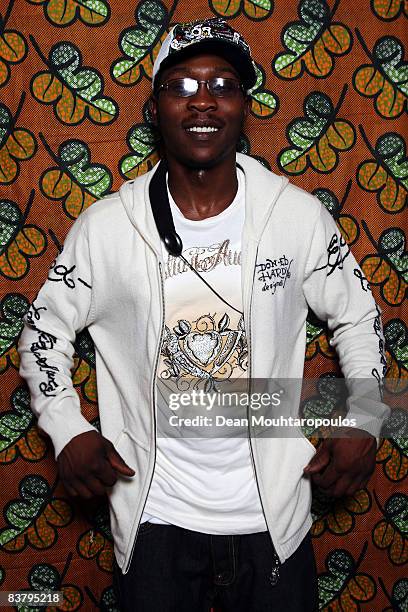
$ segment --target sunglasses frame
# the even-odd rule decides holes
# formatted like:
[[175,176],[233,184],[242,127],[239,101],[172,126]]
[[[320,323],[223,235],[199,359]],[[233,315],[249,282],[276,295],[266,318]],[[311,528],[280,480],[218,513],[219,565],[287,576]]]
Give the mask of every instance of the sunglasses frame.
[[199,86],[204,83],[206,84],[207,90],[211,96],[218,98],[229,97],[222,95],[218,95],[211,91],[210,86],[210,82],[218,80],[227,81],[232,82],[238,84],[234,91],[230,91],[233,96],[236,92],[241,91],[245,96],[245,91],[242,83],[235,79],[222,77],[212,77],[209,79],[203,80],[199,80],[192,77],[180,77],[178,78],[171,79],[157,88],[157,93],[162,90],[167,91],[169,90],[169,84],[176,81],[180,81],[187,80],[192,81],[196,83],[196,90],[187,95],[179,95],[172,93],[178,98],[187,98],[195,96],[199,90]]

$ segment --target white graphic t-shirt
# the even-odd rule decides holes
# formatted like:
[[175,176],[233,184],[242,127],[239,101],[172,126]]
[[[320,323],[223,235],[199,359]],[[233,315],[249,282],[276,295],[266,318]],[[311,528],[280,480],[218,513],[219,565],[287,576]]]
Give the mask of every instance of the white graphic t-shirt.
[[[157,400],[158,419],[167,419],[172,413],[167,398],[161,389],[171,382],[171,391],[190,392],[194,389],[212,390],[218,382],[247,376],[247,346],[243,317],[238,311],[242,311],[241,278],[241,240],[245,210],[243,173],[238,170],[238,191],[232,204],[217,216],[198,221],[189,220],[184,217],[168,193],[175,227],[183,242],[183,255],[232,308],[219,299],[189,268],[182,259],[169,255],[163,244],[165,311],[165,327],[158,369]],[[158,436],[155,470],[142,521],[173,524],[191,530],[214,534],[241,534],[265,531],[266,527],[251,461],[249,442],[246,437],[208,437],[182,438],[171,434],[164,437]]]

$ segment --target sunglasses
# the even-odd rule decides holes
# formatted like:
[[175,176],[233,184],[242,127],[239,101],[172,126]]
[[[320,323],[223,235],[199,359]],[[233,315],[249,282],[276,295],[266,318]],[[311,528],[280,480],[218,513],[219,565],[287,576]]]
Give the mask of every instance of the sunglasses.
[[187,77],[170,80],[159,87],[157,91],[163,90],[167,91],[168,95],[178,98],[185,98],[193,96],[197,94],[200,84],[205,83],[208,91],[213,97],[230,98],[236,96],[240,92],[244,93],[243,85],[238,81],[234,79],[220,77],[216,77],[206,80],[199,80]]

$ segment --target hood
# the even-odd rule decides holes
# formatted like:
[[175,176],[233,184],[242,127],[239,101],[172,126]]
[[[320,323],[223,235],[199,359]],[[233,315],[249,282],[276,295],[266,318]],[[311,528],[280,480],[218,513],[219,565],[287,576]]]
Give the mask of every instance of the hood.
[[267,222],[278,199],[289,183],[287,178],[273,173],[257,160],[249,156],[243,154],[237,153],[237,164],[241,167],[245,175],[246,193],[245,208],[245,224],[244,231],[246,236],[254,241],[259,242]]
[[149,194],[149,187],[150,181],[158,167],[157,163],[153,169],[139,177],[122,185],[119,191],[119,195],[129,220],[160,259],[162,258],[160,239],[155,223],[150,203]]
[[[273,173],[267,169],[257,160],[249,156],[237,152],[237,164],[243,171],[245,175],[246,193],[245,203],[246,209],[244,230],[246,237],[258,242],[276,202],[289,182],[287,178]],[[160,259],[161,259],[161,251],[160,238],[154,220],[149,198],[149,183],[157,168],[157,164],[152,170],[134,180],[124,183],[119,191],[120,198],[130,221]]]

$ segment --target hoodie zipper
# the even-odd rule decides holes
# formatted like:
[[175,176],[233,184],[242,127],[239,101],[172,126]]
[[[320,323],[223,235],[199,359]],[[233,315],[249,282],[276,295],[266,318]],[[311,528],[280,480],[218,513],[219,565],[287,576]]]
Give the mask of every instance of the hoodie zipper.
[[157,369],[163,337],[165,317],[164,283],[163,281],[162,266],[161,262],[159,260],[160,293],[161,291],[161,329],[158,344],[156,350],[155,363],[153,371],[152,382],[153,414],[154,436],[154,451],[153,468],[147,492],[141,513],[135,537],[134,538],[130,557],[125,569],[125,574],[128,570],[132,560],[137,539],[140,528],[141,520],[146,505],[154,474],[154,466],[156,461],[157,439],[156,405],[156,377]]
[[[251,279],[249,303],[248,314],[248,326],[245,322],[248,344],[248,371],[249,377],[248,392],[248,396],[251,397],[252,389],[252,352],[251,348],[252,320],[252,307],[253,287],[255,272],[255,265],[254,265]],[[248,424],[247,431],[247,436],[250,452],[250,456],[261,506],[267,527],[268,523],[266,519],[265,509],[262,499],[256,467],[253,450],[251,434],[250,403],[247,404],[247,420]],[[269,579],[272,586],[274,586],[278,583],[280,575],[280,568],[281,564],[274,545],[270,532],[268,527],[268,534],[273,548],[273,564]],[[258,247],[257,245],[254,263],[255,264],[257,257]]]

